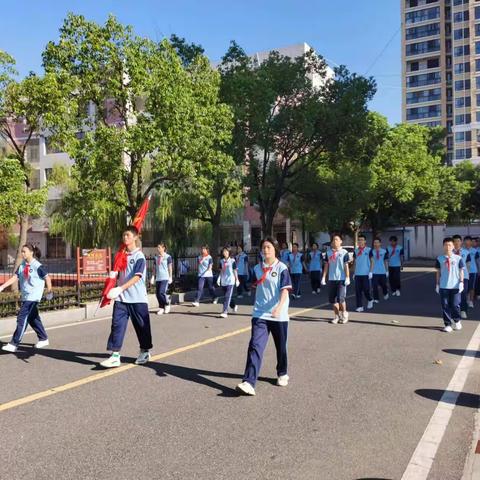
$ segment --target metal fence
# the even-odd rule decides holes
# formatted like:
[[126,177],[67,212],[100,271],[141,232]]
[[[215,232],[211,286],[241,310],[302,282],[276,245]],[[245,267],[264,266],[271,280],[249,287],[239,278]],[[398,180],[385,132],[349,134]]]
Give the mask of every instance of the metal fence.
[[[57,310],[80,306],[89,301],[99,300],[103,289],[105,276],[97,275],[91,277],[90,281],[84,279],[78,286],[77,279],[77,264],[75,259],[40,259],[41,262],[49,273],[52,282],[54,298],[48,302],[45,297],[39,305],[39,310]],[[173,256],[173,269],[174,281],[170,288],[170,292],[185,292],[195,290],[197,285],[198,256]],[[0,318],[15,315],[20,305],[20,296],[18,292],[0,292]],[[152,255],[147,259],[147,273],[146,284],[149,293],[154,293],[156,287],[149,282],[155,270],[155,259]],[[2,284],[15,273],[13,264],[4,267],[0,266],[0,284]],[[257,254],[253,253],[249,255],[249,264],[253,267],[257,262]]]

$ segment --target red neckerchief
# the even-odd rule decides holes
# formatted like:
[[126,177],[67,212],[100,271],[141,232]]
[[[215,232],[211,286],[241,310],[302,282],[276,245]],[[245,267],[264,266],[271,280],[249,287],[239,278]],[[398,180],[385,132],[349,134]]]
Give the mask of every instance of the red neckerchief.
[[460,255],[460,249],[456,250],[454,248],[453,252],[457,255]]
[[377,260],[381,259],[380,258],[380,250],[377,250],[376,252]]
[[298,255],[298,252],[294,254],[292,252],[293,260],[293,264],[295,264],[297,255]]
[[23,270],[23,275],[26,281],[27,279],[28,281],[30,272],[30,267],[28,263],[26,261]]
[[317,250],[315,250],[314,252],[313,250],[313,255],[312,260],[315,259],[317,252]]
[[365,246],[363,247],[358,247],[358,255],[361,256],[366,247]]
[[207,253],[206,255],[202,255],[201,258],[199,255],[198,264],[201,265],[203,261],[208,255]]
[[269,267],[263,267],[263,265],[261,265],[261,266],[263,273],[260,279],[256,280],[252,285],[252,287],[256,288],[258,286],[264,283],[267,277],[269,272],[272,271],[273,267],[277,264],[278,260],[277,260]]
[[446,259],[445,263],[447,267],[449,273],[450,271],[450,259],[447,255],[446,258]]
[[225,272],[226,271],[228,264],[228,260],[230,259],[222,259],[222,272]]
[[396,247],[392,247],[392,252],[391,256],[394,256],[396,251]]
[[158,258],[158,265],[161,265],[163,261],[164,255],[159,255]]
[[332,250],[332,256],[331,254],[330,261],[332,262],[336,261],[337,255],[337,251],[332,249],[331,252]]

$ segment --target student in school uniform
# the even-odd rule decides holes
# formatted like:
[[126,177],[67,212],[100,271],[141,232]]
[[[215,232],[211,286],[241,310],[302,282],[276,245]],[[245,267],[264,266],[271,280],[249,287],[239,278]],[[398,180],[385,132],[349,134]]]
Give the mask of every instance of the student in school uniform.
[[186,258],[179,258],[177,263],[178,271],[180,278],[184,277],[187,275],[190,270],[190,266]]
[[308,270],[310,274],[310,277],[312,292],[315,295],[320,293],[321,289],[321,278],[323,259],[323,254],[319,251],[317,242],[313,242],[311,250],[308,255]]
[[470,256],[469,273],[469,277],[467,297],[467,304],[470,309],[474,307],[475,292],[478,270],[479,253],[477,248],[474,248],[473,244],[473,240],[471,236],[464,236],[464,248],[468,251]]
[[381,287],[384,300],[388,300],[389,297],[387,284],[387,280],[389,276],[388,263],[389,256],[387,250],[381,247],[381,238],[375,238],[374,241],[373,248],[370,252],[370,270],[369,277],[372,281],[372,287],[373,291],[374,303],[379,303],[379,295],[378,288]]
[[172,284],[173,280],[173,261],[171,256],[167,252],[166,244],[164,242],[160,242],[157,246],[158,253],[155,257],[155,272],[153,280],[154,280],[156,288],[156,295],[159,306],[158,315],[167,314],[170,312],[170,306],[167,294],[168,286]]
[[389,282],[392,296],[401,296],[401,271],[403,267],[404,259],[404,250],[402,246],[398,244],[398,240],[396,236],[391,236],[389,240],[390,244],[387,248],[388,256],[388,262]]
[[111,351],[111,356],[100,364],[103,368],[112,368],[119,367],[121,363],[120,353],[123,343],[129,319],[131,319],[139,342],[140,352],[135,362],[136,365],[146,364],[150,359],[150,350],[152,346],[152,340],[146,283],[146,260],[144,254],[137,246],[139,235],[138,229],[133,226],[128,226],[123,233],[123,239],[127,252],[127,265],[124,271],[119,272],[117,279],[117,286],[109,291],[107,295],[109,299],[115,300],[112,317],[111,331],[107,345],[107,350]]
[[479,256],[478,255],[477,266],[477,273],[475,285],[475,295],[477,299],[480,299],[480,248],[479,239],[478,237],[474,237],[473,239],[472,237],[473,248],[475,249]]
[[53,297],[51,280],[45,267],[39,262],[40,254],[38,247],[31,244],[24,244],[21,252],[23,260],[13,276],[2,285],[0,287],[0,292],[12,285],[18,282],[21,295],[21,305],[17,317],[17,324],[16,329],[10,342],[2,347],[3,351],[15,353],[24,335],[27,326],[30,325],[37,335],[38,340],[34,348],[43,348],[49,345],[48,336],[42,323],[38,310],[38,305],[42,298],[45,287],[47,285],[47,292],[46,299],[50,301]]
[[293,285],[293,292],[292,299],[301,299],[301,279],[304,267],[303,254],[299,252],[298,243],[293,243],[292,252],[289,256],[288,264],[290,275]]
[[449,333],[453,330],[461,330],[462,326],[461,322],[460,311],[461,294],[464,289],[464,262],[461,256],[454,254],[454,243],[452,237],[446,237],[443,242],[444,253],[436,258],[436,293],[440,295],[444,322],[444,332]]
[[201,298],[203,294],[203,290],[206,282],[211,297],[214,304],[218,303],[218,300],[213,283],[213,260],[209,252],[209,247],[205,245],[201,249],[201,255],[197,258],[198,264],[198,289],[196,298],[194,302],[192,302],[192,306],[199,307]]
[[250,289],[248,286],[249,270],[249,266],[248,255],[244,252],[243,247],[239,245],[237,248],[237,254],[235,258],[236,262],[239,285],[237,289],[237,298],[243,298],[244,291],[249,297],[251,294]]
[[288,247],[287,243],[283,242],[281,247],[280,254],[280,262],[281,260],[284,264],[288,265],[289,259],[289,257],[291,253]]
[[462,258],[464,266],[463,269],[464,273],[463,284],[464,282],[464,287],[461,293],[461,299],[460,306],[461,310],[460,314],[462,319],[466,319],[468,311],[468,302],[467,293],[469,290],[469,273],[471,265],[471,260],[470,253],[467,249],[463,247],[463,242],[461,236],[457,234],[452,237],[453,238],[454,248],[453,253],[460,256]]
[[359,235],[358,240],[358,245],[354,252],[354,277],[356,298],[357,312],[364,312],[363,301],[363,296],[365,296],[367,303],[367,309],[373,308],[373,301],[370,290],[370,282],[369,275],[371,263],[370,260],[370,256],[371,248],[366,246],[366,239],[365,235]]
[[261,264],[256,265],[254,269],[254,284],[256,291],[252,317],[252,323],[251,338],[249,344],[245,371],[242,382],[236,386],[238,391],[246,395],[256,395],[255,389],[269,335],[271,333],[274,341],[277,354],[277,385],[283,387],[287,386],[289,381],[288,371],[287,344],[289,317],[289,291],[292,287],[289,272],[287,266],[277,258],[279,254],[275,240],[268,236],[262,242],[261,247],[264,254],[265,261]]
[[350,284],[349,257],[348,251],[342,248],[342,238],[340,234],[335,234],[332,236],[331,247],[326,251],[325,266],[323,272],[321,285],[327,285],[326,280],[328,277],[328,291],[329,303],[333,306],[334,317],[331,323],[336,324],[346,324],[349,319],[346,302],[346,296],[347,288]]
[[230,251],[228,247],[223,247],[221,254],[222,258],[220,259],[219,266],[220,271],[217,280],[217,284],[222,287],[224,295],[223,311],[219,317],[228,318],[228,308],[230,307],[234,313],[238,310],[238,308],[233,298],[233,291],[235,287],[240,285],[237,270],[237,265],[235,260],[230,257]]

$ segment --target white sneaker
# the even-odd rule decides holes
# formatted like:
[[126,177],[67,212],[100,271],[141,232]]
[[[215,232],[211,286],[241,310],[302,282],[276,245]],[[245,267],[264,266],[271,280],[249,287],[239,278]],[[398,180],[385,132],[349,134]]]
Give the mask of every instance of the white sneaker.
[[458,331],[462,329],[462,326],[461,321],[457,321],[459,322],[454,322],[453,325],[453,330],[454,330]]
[[465,311],[461,311],[461,318],[463,319],[467,319],[467,313]]
[[163,308],[161,308],[157,311],[157,315],[163,315],[165,312]]
[[250,384],[248,382],[244,381],[236,386],[236,390],[241,392],[245,394],[250,396],[254,396],[256,395],[254,387]]
[[378,304],[379,302],[379,300],[375,300],[377,299],[373,300],[374,303]]
[[312,292],[313,295],[316,295],[317,293],[314,289]]
[[218,298],[216,297],[214,298],[212,303],[214,304],[218,304]]
[[248,291],[247,294],[248,297],[251,297],[251,291]]
[[149,351],[143,351],[141,350],[135,362],[136,365],[141,365],[145,364],[150,360],[151,356]]
[[226,313],[221,313],[220,316],[222,318],[227,318],[228,316],[228,314]]
[[373,308],[374,302],[372,299],[371,301],[369,301],[367,305],[367,309],[371,309]]
[[238,300],[239,299],[242,299],[243,297],[243,295],[237,295]]
[[171,309],[171,306],[170,305],[166,305],[165,310],[165,314],[169,314]]
[[17,351],[17,347],[15,345],[8,343],[2,347],[2,350],[7,352],[14,353]]
[[235,305],[232,309],[232,311],[236,313],[238,310],[238,305]]
[[191,306],[194,307],[199,307],[200,305],[200,303],[195,301],[193,302],[192,302]]
[[119,354],[112,354],[109,358],[99,364],[105,368],[112,368],[119,367],[121,363],[120,358],[121,358]]
[[364,307],[358,307],[356,310],[356,312],[364,312]]
[[301,298],[301,294],[299,295],[297,295],[296,298],[299,299]]
[[35,348],[39,349],[44,347],[49,346],[49,340],[47,339],[45,340],[40,340],[35,344]]
[[340,319],[340,317],[336,315],[335,314],[334,319],[333,319],[329,322],[333,324],[338,324]]
[[452,328],[449,324],[447,327],[446,325],[443,329],[443,332],[447,333],[451,333],[452,332]]
[[384,297],[384,300],[388,300],[389,298],[389,294],[387,293],[388,294],[384,295],[383,299]]
[[289,380],[289,376],[287,375],[282,375],[278,377],[277,382],[277,386],[279,386],[284,387],[288,385]]
[[397,290],[396,292],[396,296],[399,297],[401,296],[401,294],[400,290]]
[[474,308],[474,304],[473,301],[468,301],[467,303],[468,307],[473,308]]
[[344,324],[348,323],[349,319],[349,315],[347,311],[343,312],[342,311],[339,323]]
[[317,288],[317,292],[318,294],[322,291],[321,290],[320,288]]

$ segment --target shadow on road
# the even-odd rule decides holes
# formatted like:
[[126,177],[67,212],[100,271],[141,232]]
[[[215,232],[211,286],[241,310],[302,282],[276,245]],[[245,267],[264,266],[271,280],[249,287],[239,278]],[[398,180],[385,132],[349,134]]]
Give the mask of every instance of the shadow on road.
[[[437,402],[441,400],[446,403],[453,404],[460,406],[473,408],[477,409],[480,405],[480,395],[464,392],[459,392],[437,389],[419,389],[414,392],[420,396]],[[446,394],[444,397],[445,392]]]
[[469,350],[455,349],[444,349],[443,352],[454,355],[471,357],[476,358],[480,358],[480,351]]

